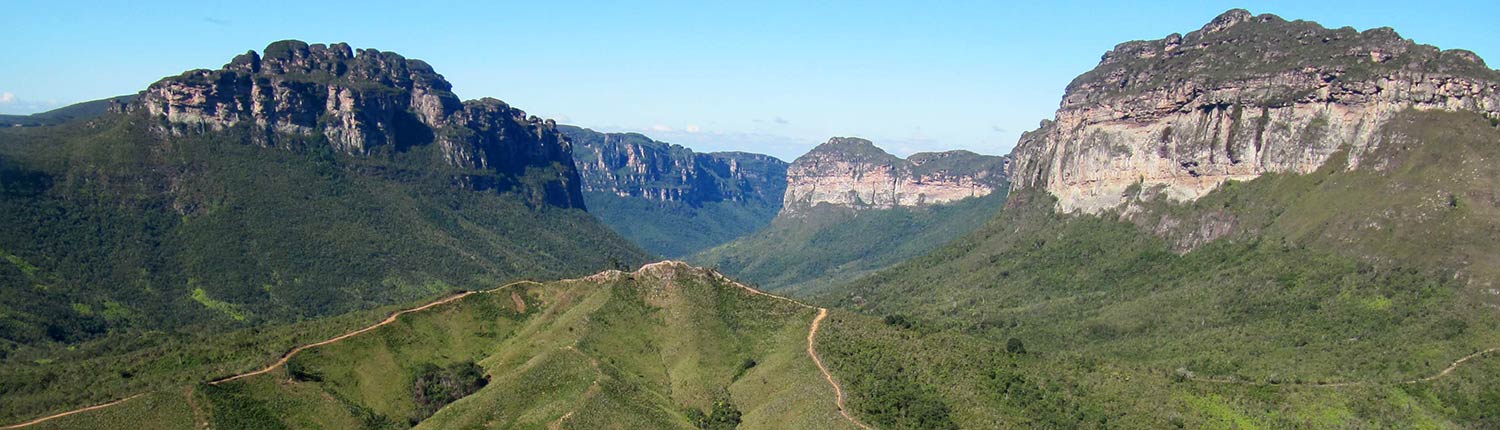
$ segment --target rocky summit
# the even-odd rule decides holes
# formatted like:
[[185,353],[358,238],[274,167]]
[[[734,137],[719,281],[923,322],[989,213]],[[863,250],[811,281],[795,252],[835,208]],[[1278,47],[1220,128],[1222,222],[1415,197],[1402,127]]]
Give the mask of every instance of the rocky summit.
[[446,166],[480,173],[455,175],[455,181],[472,188],[508,190],[521,187],[519,178],[533,168],[546,172],[543,186],[526,188],[539,203],[568,207],[583,207],[578,176],[571,159],[571,146],[551,121],[539,119],[494,98],[462,101],[451,91],[452,85],[423,61],[373,49],[352,50],[348,44],[322,45],[290,40],[271,43],[262,53],[246,52],[217,70],[195,70],[163,79],[149,87],[131,109],[144,111],[163,120],[161,130],[176,135],[243,128],[251,142],[265,146],[284,147],[306,146],[308,141],[323,141],[337,152],[356,156],[391,155],[419,148],[435,148]]
[[905,159],[889,154],[866,139],[850,137],[834,137],[794,161],[788,168],[787,184],[782,213],[792,214],[820,204],[857,208],[888,208],[900,206],[922,206],[987,195],[1005,185],[1008,158],[982,155],[962,150],[932,153],[916,153]]
[[1136,190],[1157,191],[1175,201],[1195,200],[1229,180],[1245,180],[1276,172],[1310,173],[1336,153],[1347,150],[1351,169],[1384,144],[1376,132],[1399,112],[1408,110],[1471,111],[1500,120],[1500,76],[1473,53],[1416,44],[1386,27],[1359,32],[1350,28],[1328,29],[1309,21],[1288,21],[1271,14],[1258,15],[1237,9],[1226,12],[1198,30],[1157,40],[1124,42],[1105,54],[1096,68],[1071,82],[1053,121],[1043,121],[1039,128],[1023,135],[1014,152],[1013,180],[1018,188],[1043,188],[1058,197],[1057,211],[1094,213],[1118,207]]

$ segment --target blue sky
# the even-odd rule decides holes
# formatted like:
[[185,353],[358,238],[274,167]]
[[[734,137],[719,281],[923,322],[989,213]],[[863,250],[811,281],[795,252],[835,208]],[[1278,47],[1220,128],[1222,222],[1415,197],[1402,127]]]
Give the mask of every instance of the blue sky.
[[791,159],[831,136],[865,136],[896,154],[962,148],[992,154],[1007,153],[1021,133],[1052,117],[1065,85],[1118,42],[1190,32],[1231,7],[1359,29],[1388,26],[1420,43],[1471,50],[1500,65],[1500,31],[1493,21],[1500,4],[1490,1],[1237,2],[1199,1],[1142,4],[1114,1],[1053,2],[1046,5],[1015,5],[1002,2],[575,2],[553,1],[458,2],[114,1],[73,2],[10,0],[0,10],[0,113],[27,113],[72,103],[139,91],[156,80],[192,68],[217,68],[237,54],[282,39],[349,43],[358,48],[376,48],[426,60],[449,79],[462,98],[496,97],[541,116],[606,131],[636,131],[701,150],[745,150]]

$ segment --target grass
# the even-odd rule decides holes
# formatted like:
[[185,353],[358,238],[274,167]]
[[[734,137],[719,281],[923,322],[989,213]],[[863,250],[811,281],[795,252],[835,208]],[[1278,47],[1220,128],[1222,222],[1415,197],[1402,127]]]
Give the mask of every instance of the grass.
[[[747,292],[701,270],[673,264],[663,271],[626,274],[606,281],[566,281],[534,285],[525,284],[492,293],[476,294],[424,312],[409,314],[394,323],[340,342],[308,350],[274,372],[216,386],[196,385],[203,417],[219,428],[427,428],[544,428],[562,421],[567,428],[694,428],[687,410],[711,411],[717,398],[742,413],[740,428],[850,428],[833,407],[833,393],[805,352],[807,332],[815,310]],[[472,361],[484,369],[488,382],[476,392],[450,403],[428,418],[415,421],[414,377],[425,369]],[[136,419],[164,423],[181,419],[142,410]],[[78,415],[82,421],[103,410]],[[181,393],[183,387],[160,392]]]
[[[644,263],[645,254],[582,210],[537,203],[532,188],[556,188],[543,172],[470,171],[446,166],[432,144],[385,156],[357,157],[333,153],[316,135],[305,142],[283,142],[295,149],[250,146],[248,130],[164,138],[150,130],[152,122],[139,113],[110,115],[60,126],[0,130],[0,220],[0,245],[10,263],[0,265],[0,283],[9,293],[0,297],[0,358],[27,349],[52,349],[130,330],[233,329],[328,316],[425,297],[455,289],[478,289],[521,278],[559,278],[586,274],[614,266]],[[459,176],[477,183],[532,183],[506,190],[465,188],[454,183]],[[72,304],[115,311],[85,315],[73,311]]]
[[1002,190],[983,197],[965,199],[954,203],[917,208],[901,207],[883,210],[854,210],[823,205],[811,208],[796,216],[780,217],[760,231],[688,258],[692,263],[716,268],[730,275],[769,290],[807,294],[860,277],[928,252],[983,225],[1004,203],[1006,193]]
[[[867,314],[834,319],[828,339],[853,345],[828,349],[839,375],[882,374],[884,367],[916,373],[917,389],[901,388],[896,376],[849,383],[860,406],[881,405],[881,396],[937,399],[960,428],[1028,427],[1195,428],[1327,428],[1331,423],[1352,428],[1483,428],[1493,425],[1493,414],[1480,412],[1500,401],[1483,372],[1498,360],[1485,357],[1450,376],[1430,383],[1398,384],[1437,373],[1455,359],[1500,343],[1488,289],[1498,278],[1493,265],[1498,201],[1492,196],[1500,136],[1481,116],[1461,113],[1404,112],[1381,130],[1383,142],[1402,142],[1342,158],[1309,175],[1270,174],[1248,182],[1228,184],[1193,203],[1175,204],[1153,196],[1131,202],[1130,215],[1075,216],[1054,214],[1051,197],[1030,190],[1015,193],[1006,209],[986,226],[939,249],[826,293],[822,299]],[[1227,221],[1226,235],[1205,243],[1188,240],[1205,225]],[[1024,342],[1026,354],[997,360],[998,347],[1013,337]],[[878,406],[869,414],[890,426],[903,427],[899,418],[882,419]],[[1325,382],[1357,382],[1355,386],[1317,387]]]

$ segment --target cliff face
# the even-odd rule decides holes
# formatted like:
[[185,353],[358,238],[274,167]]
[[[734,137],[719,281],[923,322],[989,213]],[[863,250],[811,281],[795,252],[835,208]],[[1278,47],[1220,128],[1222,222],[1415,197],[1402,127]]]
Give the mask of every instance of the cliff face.
[[1044,122],[1037,130],[1024,134],[1013,153],[1012,179],[1018,188],[1038,187],[1058,197],[1057,211],[1095,213],[1120,206],[1136,190],[1159,192],[1176,201],[1194,200],[1228,180],[1246,180],[1271,172],[1309,173],[1323,165],[1336,151],[1348,150],[1351,170],[1382,144],[1376,132],[1398,113],[1407,110],[1473,111],[1500,120],[1500,75],[1471,52],[1418,45],[1386,28],[1357,32],[1348,28],[1329,30],[1309,21],[1286,21],[1272,15],[1253,16],[1244,10],[1232,10],[1186,36],[1175,34],[1160,40],[1123,43],[1104,55],[1098,67],[1071,82],[1054,120]]
[[1005,184],[1007,158],[981,155],[966,151],[953,151],[937,153],[917,153],[904,160],[875,147],[870,141],[857,138],[835,137],[794,161],[788,169],[783,214],[793,214],[819,204],[827,204],[856,208],[889,208],[899,206],[922,206],[987,195]]
[[524,191],[536,202],[568,207],[583,207],[569,144],[556,130],[553,121],[544,121],[492,98],[462,102],[451,91],[451,85],[424,62],[372,49],[352,50],[347,44],[311,45],[298,41],[280,41],[267,46],[263,55],[252,51],[238,56],[219,70],[196,70],[152,84],[131,107],[163,120],[162,130],[175,135],[245,129],[254,144],[295,149],[322,140],[336,152],[357,156],[387,156],[419,149],[436,151],[447,166],[482,172],[455,176],[455,182],[475,188]]
[[577,127],[561,126],[561,130],[573,141],[575,161],[582,177],[583,191],[608,193],[623,197],[631,197],[662,201],[680,202],[695,206],[711,202],[760,202],[779,203],[786,185],[786,162],[766,155],[736,152],[716,153],[697,153],[685,147],[656,141],[637,133],[603,133]]

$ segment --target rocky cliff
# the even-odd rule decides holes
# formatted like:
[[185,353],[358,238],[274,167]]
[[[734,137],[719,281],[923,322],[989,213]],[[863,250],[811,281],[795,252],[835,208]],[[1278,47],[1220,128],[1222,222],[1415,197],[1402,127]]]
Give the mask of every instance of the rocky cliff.
[[1224,13],[1197,31],[1158,40],[1122,43],[1104,55],[1098,67],[1076,78],[1068,87],[1054,119],[1023,135],[1013,154],[1012,179],[1018,188],[1038,187],[1058,197],[1057,211],[1095,213],[1120,206],[1133,192],[1158,192],[1175,201],[1195,200],[1228,180],[1246,180],[1271,172],[1311,173],[1337,152],[1348,150],[1351,170],[1383,144],[1376,131],[1398,113],[1407,110],[1473,111],[1500,121],[1500,75],[1471,52],[1415,44],[1386,27],[1359,32],[1350,28],[1328,29],[1308,21],[1290,21],[1237,9]]
[[771,156],[743,152],[697,153],[688,148],[658,141],[637,133],[603,133],[588,129],[561,125],[560,129],[574,143],[574,159],[581,174],[583,190],[661,201],[680,202],[695,206],[710,202],[745,202],[754,201],[780,203],[785,184],[786,163]]
[[887,153],[863,138],[835,137],[795,160],[788,168],[783,214],[794,213],[819,204],[827,204],[855,208],[888,208],[898,206],[918,206],[949,202],[966,198],[988,195],[1005,184],[1008,158],[982,155],[966,151],[914,154],[905,160]]
[[217,70],[194,70],[152,84],[130,108],[162,119],[161,131],[176,135],[234,130],[246,132],[249,141],[263,146],[302,149],[310,145],[327,145],[339,153],[357,156],[391,156],[416,150],[435,151],[442,163],[468,173],[454,174],[455,182],[474,188],[523,191],[538,203],[569,207],[583,207],[577,172],[573,168],[570,144],[556,130],[552,120],[542,120],[494,99],[460,101],[447,81],[424,62],[372,49],[352,50],[347,44],[311,45],[296,40],[271,43],[262,53],[249,51]]
[[581,174],[585,201],[592,213],[613,229],[643,248],[658,255],[678,257],[692,254],[744,236],[767,225],[779,213],[786,184],[787,163],[770,156],[740,152],[699,153],[685,147],[658,141],[637,133],[603,133],[571,126],[558,126],[574,145],[574,160]]

